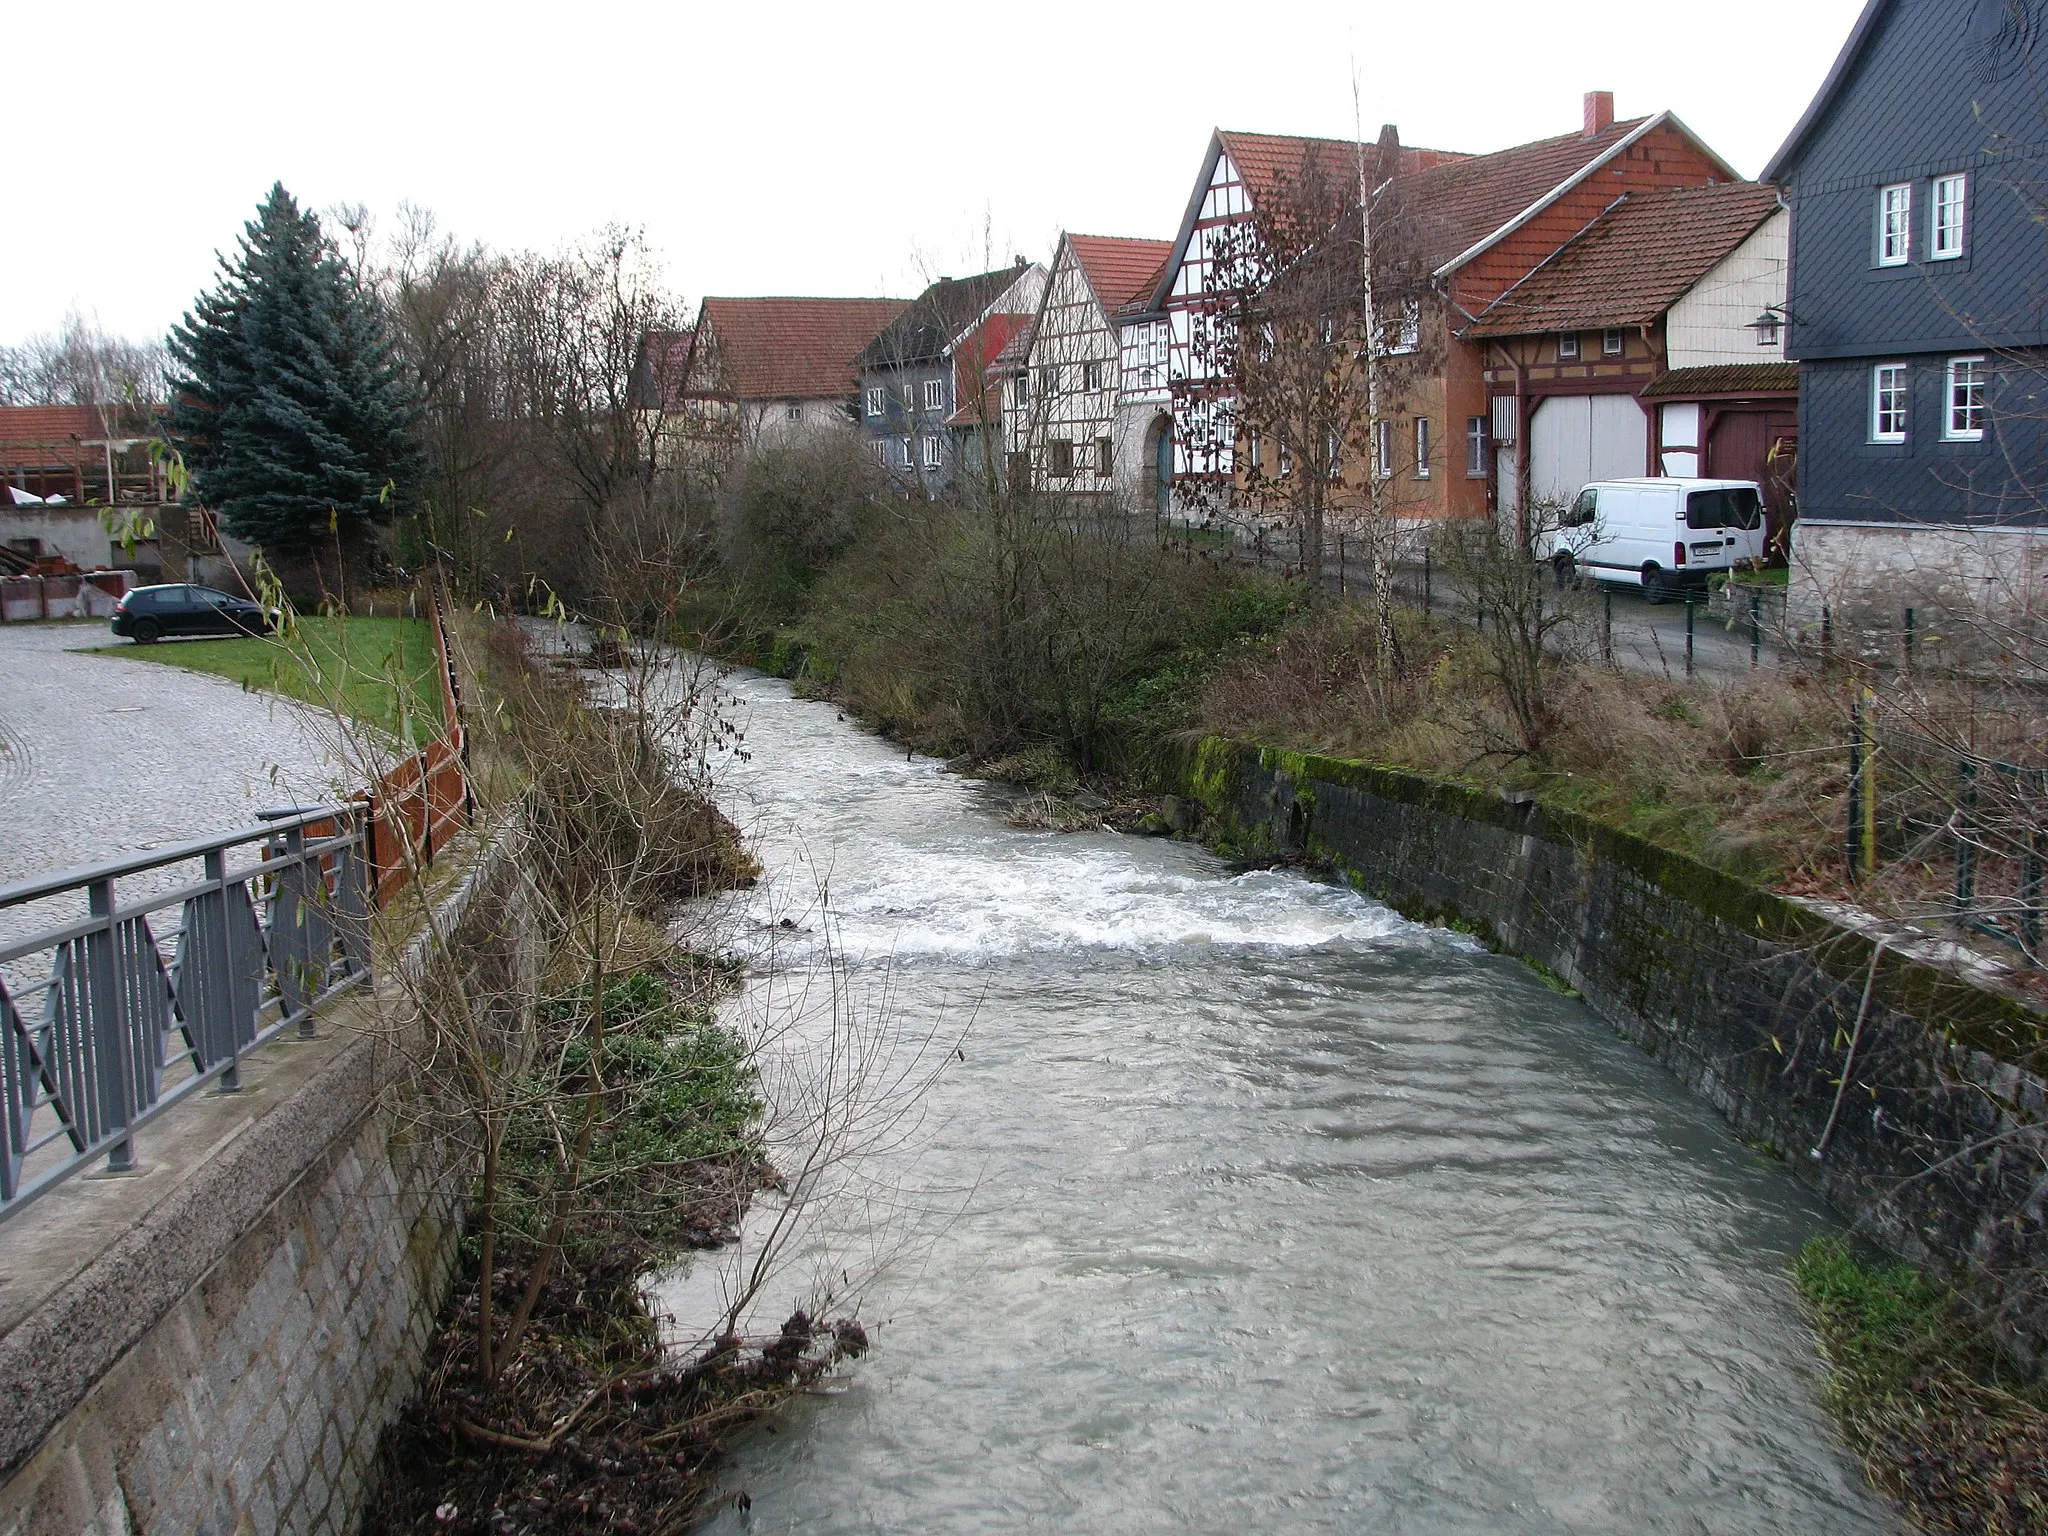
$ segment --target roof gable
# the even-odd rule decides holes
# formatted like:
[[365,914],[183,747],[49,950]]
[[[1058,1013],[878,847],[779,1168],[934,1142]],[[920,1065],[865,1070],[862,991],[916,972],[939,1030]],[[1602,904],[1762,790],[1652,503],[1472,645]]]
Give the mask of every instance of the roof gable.
[[1776,189],[1756,183],[1737,182],[1634,192],[1622,198],[1557,253],[1497,299],[1461,334],[1477,337],[1560,332],[1651,324],[1771,217],[1778,207]]
[[1067,234],[1063,239],[1067,249],[1106,313],[1113,313],[1137,297],[1148,297],[1156,274],[1173,248],[1173,242],[1164,240]]
[[948,355],[956,340],[977,323],[1032,267],[1021,261],[1011,266],[961,279],[941,278],[932,284],[862,348],[855,362],[858,368],[884,368],[940,361]]

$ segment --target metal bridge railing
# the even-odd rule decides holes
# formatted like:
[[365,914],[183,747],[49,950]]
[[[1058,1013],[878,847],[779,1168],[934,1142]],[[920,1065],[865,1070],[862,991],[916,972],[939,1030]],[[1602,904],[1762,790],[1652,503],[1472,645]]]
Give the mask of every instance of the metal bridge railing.
[[[38,877],[2,888],[0,959],[0,1222],[58,1183],[104,1159],[110,1172],[134,1167],[137,1132],[172,1105],[212,1084],[235,1091],[243,1056],[290,1029],[312,1035],[314,1008],[370,975],[371,807],[363,803],[271,813],[265,826],[207,837],[159,851]],[[63,908],[62,921],[22,935],[20,919],[48,921],[50,908]]]

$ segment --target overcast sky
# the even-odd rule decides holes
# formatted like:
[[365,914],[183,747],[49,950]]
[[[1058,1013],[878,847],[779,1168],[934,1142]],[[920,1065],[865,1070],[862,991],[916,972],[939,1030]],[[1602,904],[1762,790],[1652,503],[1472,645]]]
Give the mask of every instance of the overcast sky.
[[930,275],[959,275],[1019,252],[1044,260],[1059,230],[1166,238],[1174,232],[1213,126],[1348,138],[1353,133],[1352,60],[1357,60],[1366,133],[1393,120],[1407,143],[1479,152],[1576,129],[1585,90],[1613,89],[1621,117],[1672,109],[1745,175],[1755,175],[1806,106],[1860,9],[1860,0],[1718,0],[1704,8],[1615,0],[1364,0],[1199,0],[988,5],[593,1],[549,4],[366,0],[347,6],[103,1],[84,12],[51,0],[22,0],[7,31],[18,76],[0,132],[16,189],[0,244],[0,342],[55,328],[73,308],[118,334],[158,335],[188,307],[268,186],[280,178],[305,205],[363,202],[385,219],[402,200],[432,208],[446,229],[498,246],[552,248],[613,220],[644,229],[678,294],[913,294]]

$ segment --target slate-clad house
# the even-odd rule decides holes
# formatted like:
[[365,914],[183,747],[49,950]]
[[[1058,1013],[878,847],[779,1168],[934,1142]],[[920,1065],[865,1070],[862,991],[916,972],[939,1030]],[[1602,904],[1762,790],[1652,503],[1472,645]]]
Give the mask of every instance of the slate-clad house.
[[2048,136],[2038,93],[2048,54],[2048,5],[2042,0],[1869,0],[1818,96],[1763,174],[1786,187],[1792,213],[1787,349],[1801,370],[1800,517],[1793,544],[1794,608],[1810,619],[1820,604],[1863,596],[1889,607],[1941,590],[2030,590],[2038,606],[2048,549],[2042,502],[2048,479],[2039,401],[2048,382],[2047,268],[2040,217]]
[[880,462],[928,493],[949,487],[964,458],[987,437],[1000,444],[1000,392],[985,389],[985,379],[1014,328],[997,317],[1027,318],[1036,313],[1044,290],[1045,268],[1020,260],[1012,266],[962,279],[940,278],[861,350],[854,363],[859,373],[860,425]]

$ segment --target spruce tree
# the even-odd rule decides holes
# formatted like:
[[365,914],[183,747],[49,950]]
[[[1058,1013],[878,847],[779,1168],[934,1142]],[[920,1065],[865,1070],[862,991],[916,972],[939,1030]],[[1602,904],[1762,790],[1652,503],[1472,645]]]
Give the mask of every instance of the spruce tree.
[[169,339],[181,377],[174,385],[171,433],[182,449],[196,498],[216,514],[225,530],[275,556],[300,556],[335,549],[354,555],[368,544],[371,528],[407,507],[421,472],[417,393],[391,339],[381,308],[325,238],[315,215],[301,210],[280,182],[243,230],[234,259],[222,256],[220,285],[201,296]]

